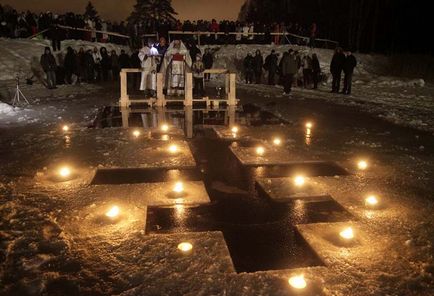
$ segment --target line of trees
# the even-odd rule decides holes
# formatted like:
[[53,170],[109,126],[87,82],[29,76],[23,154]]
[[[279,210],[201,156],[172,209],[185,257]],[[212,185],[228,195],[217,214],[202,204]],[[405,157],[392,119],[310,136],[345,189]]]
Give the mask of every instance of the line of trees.
[[246,21],[275,22],[297,22],[307,24],[317,22],[320,36],[338,41],[345,47],[366,52],[373,51],[390,53],[401,52],[433,53],[433,49],[428,44],[432,25],[429,21],[431,17],[430,1],[382,0],[247,0],[240,12],[239,18]]

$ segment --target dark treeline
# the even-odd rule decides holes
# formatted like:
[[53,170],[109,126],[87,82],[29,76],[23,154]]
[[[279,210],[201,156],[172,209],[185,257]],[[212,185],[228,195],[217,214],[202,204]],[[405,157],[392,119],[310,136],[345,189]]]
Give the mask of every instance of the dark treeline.
[[363,52],[402,53],[420,53],[433,54],[433,49],[429,40],[432,35],[432,11],[430,7],[431,1],[392,0],[247,0],[240,13],[240,19],[250,21],[273,22],[284,22],[288,24],[307,24],[315,22],[318,28],[318,37],[326,38],[338,41],[345,47]]

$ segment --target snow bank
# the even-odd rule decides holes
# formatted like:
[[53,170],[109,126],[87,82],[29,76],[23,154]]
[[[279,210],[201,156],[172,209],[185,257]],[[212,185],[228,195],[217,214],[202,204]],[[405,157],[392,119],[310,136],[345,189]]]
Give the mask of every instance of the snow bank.
[[15,112],[13,107],[5,103],[1,102],[0,103],[0,115],[13,115]]

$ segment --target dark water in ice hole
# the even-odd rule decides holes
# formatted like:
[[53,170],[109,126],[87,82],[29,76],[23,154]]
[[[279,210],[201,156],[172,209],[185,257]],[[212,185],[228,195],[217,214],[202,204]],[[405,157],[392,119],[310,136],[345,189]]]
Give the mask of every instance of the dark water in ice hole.
[[[146,232],[154,234],[219,230],[223,232],[231,257],[237,272],[251,272],[323,265],[321,261],[296,231],[294,225],[304,223],[344,221],[350,219],[351,215],[331,198],[320,202],[305,202],[302,206],[290,203],[276,203],[269,200],[262,194],[257,194],[254,181],[256,177],[286,177],[301,169],[309,176],[323,176],[346,175],[346,171],[332,162],[302,163],[279,166],[262,167],[259,174],[256,167],[243,167],[229,149],[230,142],[208,137],[198,129],[190,143],[190,147],[198,165],[197,168],[179,169],[185,180],[203,180],[211,200],[209,205],[186,207],[148,207]],[[169,169],[116,169],[114,170],[98,170],[92,184],[115,184],[172,181]],[[255,119],[252,125],[281,124],[281,120],[271,114],[267,114],[253,106],[246,106],[247,111],[238,112],[237,119],[244,116]],[[224,124],[224,113],[215,112],[210,123],[205,123],[204,116],[200,111],[194,117],[194,124]],[[117,126],[112,119],[109,125],[99,116],[100,122],[96,122],[95,127]],[[134,116],[129,120],[130,127],[135,121],[139,127],[144,125],[140,113],[133,113],[139,115],[140,120],[136,122]],[[181,109],[177,116],[171,118],[183,118],[183,112]],[[117,118],[107,113],[105,118]],[[116,116],[117,109],[111,109]],[[250,145],[247,141],[241,145]],[[258,116],[251,116],[252,112]]]

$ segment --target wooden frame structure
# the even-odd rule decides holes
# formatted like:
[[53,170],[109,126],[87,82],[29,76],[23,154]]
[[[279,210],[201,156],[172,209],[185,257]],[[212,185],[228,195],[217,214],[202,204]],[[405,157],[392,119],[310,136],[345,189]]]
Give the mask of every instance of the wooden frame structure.
[[128,107],[133,103],[145,103],[151,106],[165,107],[168,103],[177,102],[182,102],[186,106],[192,106],[194,102],[205,102],[207,107],[212,106],[217,106],[221,103],[225,103],[230,106],[237,106],[236,91],[236,73],[231,73],[225,69],[209,69],[205,71],[205,73],[214,74],[225,75],[225,89],[226,99],[209,99],[207,96],[196,100],[193,96],[193,76],[191,72],[187,72],[185,78],[185,94],[184,98],[180,98],[170,99],[165,96],[163,92],[164,78],[162,73],[156,73],[156,97],[144,99],[130,99],[128,92],[128,82],[127,73],[141,73],[142,69],[123,68],[120,73],[120,98],[119,105],[122,107]]

